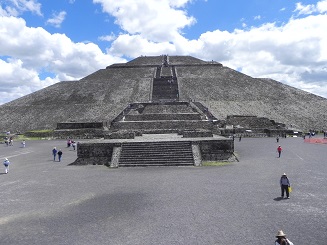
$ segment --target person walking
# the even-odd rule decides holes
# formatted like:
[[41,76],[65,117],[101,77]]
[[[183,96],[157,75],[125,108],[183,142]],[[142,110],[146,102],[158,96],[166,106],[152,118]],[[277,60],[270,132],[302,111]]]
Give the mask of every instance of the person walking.
[[62,155],[63,153],[61,149],[60,148],[58,152],[57,155],[58,153],[58,159],[60,163],[61,161]]
[[279,159],[281,157],[282,147],[279,145],[277,149]]
[[52,151],[53,156],[54,158],[54,162],[56,160],[56,156],[58,151],[57,150],[55,146]]
[[24,140],[23,139],[22,143],[21,143],[23,148],[25,148],[26,144],[26,141]]
[[290,240],[286,238],[286,234],[281,230],[279,230],[276,236],[277,239],[275,241],[275,245],[294,245]]
[[290,182],[285,172],[281,177],[280,180],[281,193],[281,197],[284,198],[284,194],[286,191],[286,195],[287,199],[291,198],[289,196],[289,192]]
[[276,140],[277,144],[279,141],[279,137],[277,135]]
[[5,161],[3,163],[5,167],[5,173],[7,174],[9,172],[9,168],[10,162],[7,157],[6,159],[5,157]]
[[74,152],[76,148],[76,142],[74,141],[72,141],[72,145]]

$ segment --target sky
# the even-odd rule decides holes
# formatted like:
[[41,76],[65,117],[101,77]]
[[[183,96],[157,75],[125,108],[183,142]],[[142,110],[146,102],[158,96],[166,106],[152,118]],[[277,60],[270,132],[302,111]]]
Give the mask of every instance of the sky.
[[0,105],[61,81],[78,80],[96,71],[114,63],[126,62],[143,55],[189,55],[207,61],[213,60],[252,77],[259,78],[270,78],[299,89],[327,98],[327,0],[316,1],[308,0],[299,1],[287,0],[152,0],[0,0]]

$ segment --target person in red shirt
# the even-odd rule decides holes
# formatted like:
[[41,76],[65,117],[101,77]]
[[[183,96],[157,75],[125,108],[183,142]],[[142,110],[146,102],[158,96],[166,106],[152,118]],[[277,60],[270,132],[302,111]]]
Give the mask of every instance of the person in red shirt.
[[282,150],[281,146],[279,145],[277,149],[278,155],[279,159],[280,158]]

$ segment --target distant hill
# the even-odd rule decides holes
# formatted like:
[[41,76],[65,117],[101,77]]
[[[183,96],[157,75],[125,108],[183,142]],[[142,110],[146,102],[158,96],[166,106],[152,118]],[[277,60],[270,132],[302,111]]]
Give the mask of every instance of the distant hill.
[[[1,131],[23,132],[33,129],[54,129],[57,122],[85,122],[110,121],[118,115],[129,103],[138,102],[149,102],[152,98],[152,85],[153,79],[156,75],[157,67],[163,64],[163,56],[142,56],[124,64],[115,64],[95,72],[78,81],[63,81],[0,106],[0,112],[3,116],[0,123]],[[251,115],[268,118],[302,130],[314,129],[318,130],[327,129],[327,99],[315,95],[289,86],[271,79],[260,79],[251,77],[224,66],[217,62],[205,61],[189,56],[169,56],[169,65],[175,67],[179,90],[179,101],[196,100],[207,106],[213,115],[219,119],[224,119],[229,115]]]

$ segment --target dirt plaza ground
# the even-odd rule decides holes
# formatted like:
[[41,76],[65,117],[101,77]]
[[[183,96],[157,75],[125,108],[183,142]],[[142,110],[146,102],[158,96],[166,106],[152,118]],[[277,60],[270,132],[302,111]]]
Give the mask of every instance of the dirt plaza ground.
[[[65,244],[69,245],[104,244],[145,244],[177,245],[192,244],[273,244],[278,230],[282,229],[296,245],[316,244],[327,245],[327,144],[305,144],[301,138],[282,138],[278,144],[274,138],[243,138],[241,142],[235,140],[235,151],[240,161],[225,166],[215,167],[143,167],[111,169],[105,166],[69,166],[76,158],[76,152],[66,146],[66,142],[61,140],[27,141],[25,149],[17,142],[11,147],[0,144],[0,157],[2,162],[6,156],[11,162],[9,174],[4,174],[4,165],[0,166],[1,205],[0,216],[0,245],[22,245]],[[284,172],[289,176],[293,190],[290,199],[280,199],[279,179]],[[63,150],[63,162],[54,162],[50,153],[54,146]],[[281,158],[277,158],[277,147],[279,143],[283,149]]]

